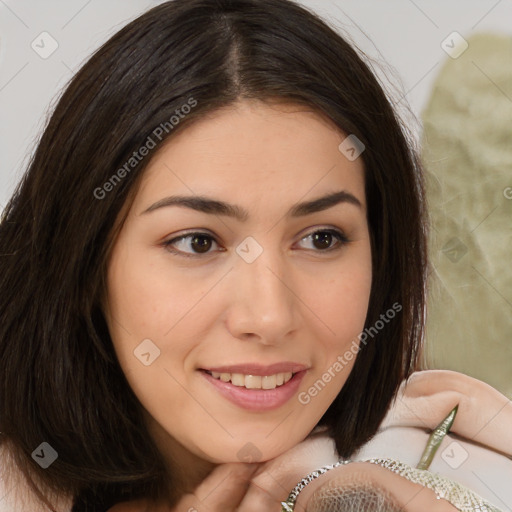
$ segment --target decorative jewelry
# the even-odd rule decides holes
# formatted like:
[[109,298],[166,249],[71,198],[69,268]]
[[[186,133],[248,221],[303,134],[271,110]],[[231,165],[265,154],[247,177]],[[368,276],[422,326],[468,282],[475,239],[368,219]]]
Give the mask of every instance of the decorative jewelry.
[[414,483],[419,484],[433,491],[436,495],[436,499],[444,499],[454,506],[461,512],[503,512],[496,507],[488,502],[480,496],[457,482],[428,471],[411,467],[402,462],[391,459],[379,458],[363,461],[378,465],[387,469],[401,476]]
[[[439,425],[432,431],[417,467],[414,468],[402,462],[386,458],[376,458],[359,461],[375,464],[390,470],[412,482],[428,488],[436,494],[437,499],[445,499],[462,512],[500,512],[500,510],[472,491],[460,484],[428,470],[436,453],[444,438],[448,433],[454,422],[458,408],[458,404]],[[349,460],[340,460],[334,464],[322,467],[310,473],[299,482],[291,492],[286,501],[282,502],[281,512],[294,512],[294,507],[299,494],[309,483],[331,469],[355,461]]]
[[281,502],[282,507],[281,512],[293,512],[294,510],[295,503],[300,492],[313,480],[317,478],[331,469],[333,469],[339,466],[347,464],[353,461],[349,460],[340,460],[332,465],[324,466],[310,473],[299,482],[291,492],[288,497],[286,501]]

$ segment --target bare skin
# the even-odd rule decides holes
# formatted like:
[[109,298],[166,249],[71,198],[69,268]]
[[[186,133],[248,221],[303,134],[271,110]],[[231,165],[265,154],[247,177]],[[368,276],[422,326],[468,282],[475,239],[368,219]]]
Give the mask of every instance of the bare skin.
[[[337,148],[346,136],[327,119],[300,106],[245,101],[204,118],[174,136],[151,160],[112,252],[107,275],[108,295],[106,315],[117,356],[131,386],[145,409],[148,429],[169,466],[179,465],[181,481],[171,483],[176,499],[195,491],[219,464],[241,464],[249,455],[256,461],[270,461],[300,443],[311,432],[343,386],[353,366],[355,356],[334,365],[348,349],[356,350],[367,312],[372,276],[370,239],[366,216],[364,169],[361,157],[351,161]],[[204,370],[222,365],[256,364],[266,366],[284,362],[300,363],[306,370],[294,395],[276,407],[255,411],[229,401],[205,378]],[[218,213],[214,215],[178,206],[161,206],[164,198],[175,195],[206,196],[246,209],[247,219],[237,219]],[[287,213],[299,204],[341,191],[345,192],[338,204],[299,217]],[[133,354],[142,341],[149,339],[161,353],[147,366]],[[249,264],[236,249],[247,248],[248,236],[263,251]],[[190,233],[199,233],[208,250],[202,253]],[[309,392],[319,380],[322,389]],[[308,395],[307,403],[297,398]]]
[[[312,430],[342,388],[353,366],[353,359],[333,373],[333,364],[347,351],[363,328],[371,285],[371,252],[367,220],[362,159],[350,161],[337,148],[346,136],[324,118],[301,107],[245,101],[202,120],[176,135],[151,161],[112,252],[108,272],[108,301],[106,314],[118,358],[130,384],[145,409],[148,429],[170,467],[179,465],[181,480],[170,483],[177,506],[141,501],[116,505],[110,512],[229,512],[278,511],[292,488],[306,473],[337,460],[332,441],[320,433],[311,435]],[[201,376],[201,370],[220,365],[254,363],[265,365],[294,360],[308,369],[294,396],[274,409],[253,411],[227,400]],[[316,491],[329,484],[341,485],[356,475],[388,490],[398,507],[409,512],[424,510],[451,512],[456,509],[425,488],[377,466],[366,463],[356,463],[330,471],[307,486],[300,496],[295,510],[306,510]],[[177,194],[209,197],[245,208],[249,216],[245,221],[174,206],[162,206],[162,199]],[[286,214],[298,203],[343,190],[355,198],[297,219]],[[322,251],[312,243],[311,234],[326,229],[340,229],[349,240],[331,252]],[[143,365],[133,354],[143,339],[150,339],[161,353],[150,365]],[[236,250],[250,236],[264,251],[249,265]],[[199,254],[189,234],[201,232],[213,240],[205,254]],[[254,463],[245,464],[241,452],[253,458]],[[313,386],[320,380],[326,384],[320,391]]]
[[[285,454],[267,463],[258,464],[256,469],[242,465],[226,464],[220,466],[192,493],[183,497],[179,504],[172,508],[162,503],[158,508],[144,500],[116,505],[109,512],[249,512],[257,512],[264,510],[271,512],[279,512],[281,508],[280,502],[287,498],[289,492],[301,478],[311,471],[320,467],[332,456],[332,445],[330,440],[323,436],[318,436],[302,443]],[[347,466],[342,466],[328,472],[311,482],[300,494],[295,506],[296,512],[304,512],[313,506],[319,492],[327,487],[341,489],[356,482],[371,484],[373,488],[385,490],[391,501],[401,512],[422,512],[426,510],[437,512],[456,512],[456,508],[444,500],[438,500],[434,492],[418,484],[415,484],[384,468],[369,463],[355,462]]]
[[[397,403],[389,412],[382,426],[405,425],[424,427],[428,423],[432,427],[458,403],[459,409],[452,431],[495,449],[497,465],[500,452],[510,457],[509,425],[512,420],[512,408],[508,399],[493,388],[482,382],[463,374],[441,370],[415,373],[399,392]],[[220,466],[204,483],[212,487],[235,486],[236,490],[231,501],[216,509],[217,503],[204,498],[204,488],[198,489],[197,498],[186,497],[197,502],[197,511],[233,510],[248,512],[259,510],[280,511],[279,502],[287,498],[289,492],[298,481],[312,470],[337,460],[333,441],[319,432],[275,459],[257,466],[251,477],[251,484],[246,486],[250,467],[237,485],[235,475],[244,468],[231,465]],[[408,512],[431,510],[441,512],[454,512],[456,508],[443,499],[437,499],[433,491],[418,484],[414,484],[384,468],[369,463],[355,462],[332,470],[312,481],[300,494],[294,510],[301,511],[312,509],[316,511],[315,502],[324,489],[346,489],[356,482],[369,484],[389,497],[397,510]],[[115,512],[137,512],[145,510],[148,504],[144,502],[120,504]],[[185,502],[172,509],[164,505],[160,512],[174,512],[189,511]],[[231,476],[223,481],[224,474],[220,473],[220,468],[224,468]],[[479,424],[485,421],[485,429]],[[502,467],[505,472],[506,467],[501,460]]]

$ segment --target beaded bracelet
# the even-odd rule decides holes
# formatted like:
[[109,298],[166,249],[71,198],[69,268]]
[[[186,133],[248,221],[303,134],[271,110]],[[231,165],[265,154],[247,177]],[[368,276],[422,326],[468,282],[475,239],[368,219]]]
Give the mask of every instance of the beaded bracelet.
[[313,480],[317,478],[331,469],[353,462],[349,460],[340,460],[332,465],[324,466],[310,473],[299,482],[291,492],[288,497],[286,501],[281,502],[282,507],[281,512],[293,512],[294,510],[295,503],[300,492]]

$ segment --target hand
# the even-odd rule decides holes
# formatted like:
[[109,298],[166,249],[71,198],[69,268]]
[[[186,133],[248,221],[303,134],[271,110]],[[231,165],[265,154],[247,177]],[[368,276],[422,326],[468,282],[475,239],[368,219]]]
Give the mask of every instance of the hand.
[[251,480],[251,484],[240,505],[238,512],[259,512],[263,510],[270,512],[279,512],[281,508],[281,502],[286,500],[290,492],[300,480],[310,472],[323,466],[335,463],[339,458],[336,452],[334,440],[321,431],[310,435],[303,441],[286,452],[271,460],[260,464]]
[[120,503],[109,509],[108,512],[235,512],[249,487],[251,477],[257,468],[259,464],[227,463],[217,466],[196,489],[193,494],[188,494],[182,497],[177,505],[173,507],[163,504],[156,506],[146,500],[142,500]]
[[322,434],[312,434],[305,440],[283,454],[269,461],[257,464],[229,463],[218,466],[197,488],[193,494],[184,496],[174,508],[162,504],[157,509],[145,500],[126,502],[113,507],[107,512],[262,512],[279,512],[281,508],[280,502],[286,500],[290,492],[300,479],[313,470],[338,460],[333,440]]
[[508,398],[486,383],[458,372],[443,370],[427,370],[414,373],[408,381],[403,383],[398,394],[396,402],[392,405],[380,427],[407,426],[434,429],[454,406],[460,404],[451,431],[467,439],[484,445],[508,455],[512,455],[512,431],[509,426],[512,422],[512,403]]
[[[302,490],[295,506],[295,512],[322,512],[354,509],[355,504],[361,507],[372,504],[371,512],[422,512],[426,510],[433,512],[456,512],[456,508],[444,500],[438,500],[434,492],[421,485],[413,483],[389,470],[371,463],[355,462],[332,469],[315,479]],[[261,464],[254,474],[250,486],[239,507],[237,512],[279,512],[281,508],[280,502],[286,500],[290,492],[300,480],[312,471],[326,465],[332,464],[338,460],[334,441],[321,432],[312,435],[288,451],[272,460]]]
[[[333,463],[338,459],[332,439],[323,434],[312,434],[305,440],[275,459],[259,464],[228,463],[217,467],[200,485],[193,494],[184,496],[176,507],[162,506],[156,508],[143,501],[118,504],[108,512],[262,512],[280,512],[281,501],[285,501],[293,488],[302,478],[315,469]],[[438,512],[456,512],[455,508],[443,500],[437,500],[435,494],[427,488],[411,482],[385,469],[369,463],[357,462],[328,471],[307,485],[300,494],[295,507],[296,512],[316,512],[328,510],[338,505],[342,492],[356,487],[373,490],[380,494],[373,512],[380,512],[378,506],[388,506],[381,510],[415,512],[426,510]],[[330,496],[331,502],[325,502],[326,493]],[[345,493],[346,503],[352,503]]]
[[[427,510],[431,512],[457,512],[457,508],[444,499],[438,499],[433,491],[419,484],[415,484],[389,470],[370,463],[360,462],[355,462],[348,465],[335,468],[310,483],[299,496],[295,508],[295,512],[336,512],[342,510],[364,510],[374,512],[423,512]],[[301,496],[307,491],[310,486],[308,495]]]

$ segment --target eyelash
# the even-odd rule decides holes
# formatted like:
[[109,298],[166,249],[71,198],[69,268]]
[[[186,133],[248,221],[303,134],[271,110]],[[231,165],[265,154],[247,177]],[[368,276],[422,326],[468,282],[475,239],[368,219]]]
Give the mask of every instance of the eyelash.
[[[197,258],[206,257],[212,252],[189,254],[172,248],[172,245],[179,241],[189,238],[193,238],[197,236],[211,239],[218,245],[219,245],[215,237],[206,232],[190,232],[174,238],[162,244],[168,251],[175,255],[187,258]],[[327,233],[333,235],[338,242],[337,246],[328,249],[320,250],[316,250],[312,249],[314,252],[325,253],[339,250],[350,241],[342,231],[330,228],[323,229],[318,229],[309,233],[300,239],[300,241],[318,233]]]

